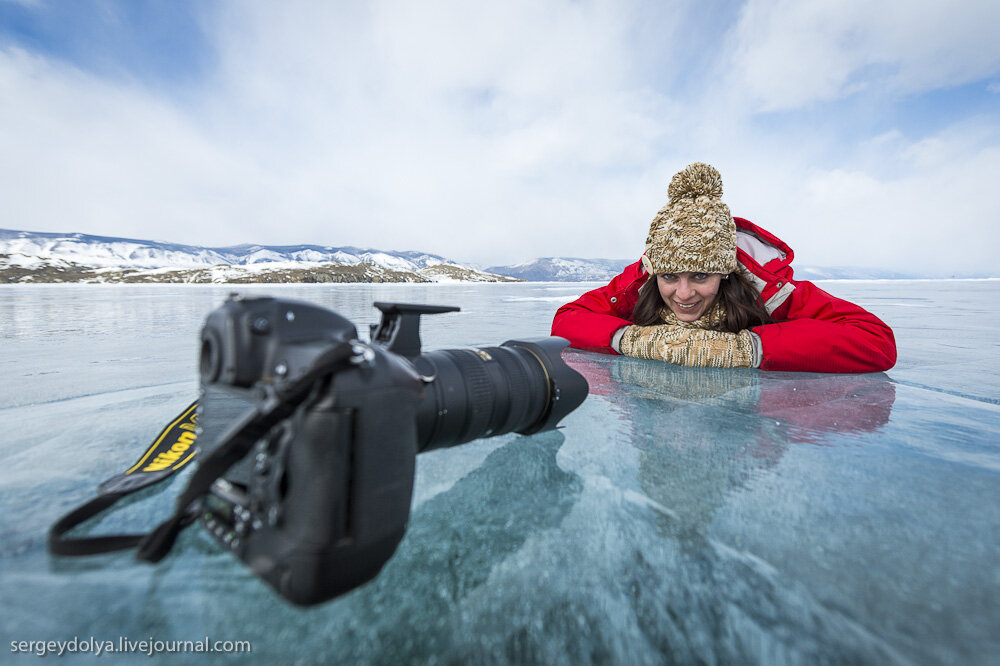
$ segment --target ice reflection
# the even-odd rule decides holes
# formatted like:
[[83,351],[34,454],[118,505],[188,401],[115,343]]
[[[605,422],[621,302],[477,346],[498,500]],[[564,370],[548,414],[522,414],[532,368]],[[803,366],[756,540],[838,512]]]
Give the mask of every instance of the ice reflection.
[[789,446],[799,444],[828,445],[854,441],[853,435],[875,433],[888,424],[895,398],[895,384],[883,373],[864,375],[814,375],[802,373],[766,373],[750,370],[686,368],[636,359],[569,352],[566,360],[589,380],[592,395],[608,401],[625,427],[625,436],[639,452],[639,482],[646,496],[664,510],[661,525],[673,533],[707,531],[712,514],[727,501],[727,496],[753,478],[774,469]]
[[907,663],[907,658],[881,637],[856,624],[848,614],[830,607],[807,586],[718,529],[716,516],[738,513],[755,488],[781,475],[786,455],[801,444],[837,445],[855,434],[876,432],[888,425],[896,388],[886,375],[848,376],[779,375],[748,371],[684,368],[628,358],[569,353],[567,361],[588,378],[593,395],[621,420],[623,438],[637,453],[636,484],[646,502],[633,502],[627,520],[652,525],[653,529],[624,546],[619,556],[626,560],[622,585],[631,590],[630,615],[646,643],[676,663],[786,663]]
[[[687,368],[636,359],[567,352],[567,361],[587,378],[593,395],[606,397],[625,420],[633,423],[634,437],[642,438],[649,425],[635,426],[636,416],[644,423],[650,413],[658,419],[664,413],[699,405],[712,408],[706,419],[676,419],[665,429],[703,426],[707,437],[716,438],[716,428],[738,418],[755,417],[745,422],[755,432],[746,434],[758,440],[760,431],[786,442],[820,444],[852,434],[876,432],[889,422],[896,391],[894,382],[884,373],[857,375],[824,375],[804,373],[769,373],[752,370]],[[764,429],[765,421],[774,421],[775,430]],[[658,422],[652,429],[662,434],[664,425]],[[720,409],[729,410],[727,418],[720,418]],[[686,418],[694,413],[684,412]]]
[[[468,606],[498,565],[517,554],[530,537],[558,527],[576,500],[582,486],[579,476],[558,467],[555,456],[564,440],[562,433],[550,432],[530,437],[514,436],[487,457],[484,464],[457,482],[452,488],[426,501],[414,512],[408,532],[398,551],[374,583],[347,599],[338,611],[347,623],[334,631],[340,638],[340,656],[349,663],[364,658],[379,663],[422,662],[432,660],[446,645],[458,664],[464,651],[470,658],[481,649],[483,637],[474,632],[456,632],[455,623],[471,619]],[[408,632],[397,631],[402,624],[410,627]]]

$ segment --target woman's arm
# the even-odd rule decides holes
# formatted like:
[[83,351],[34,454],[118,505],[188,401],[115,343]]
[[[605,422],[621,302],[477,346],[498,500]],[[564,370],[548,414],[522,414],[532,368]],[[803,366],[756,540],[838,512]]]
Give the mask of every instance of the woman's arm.
[[896,346],[892,330],[877,317],[859,306],[829,294],[808,281],[798,283],[786,302],[774,313],[775,319],[785,320],[751,329],[760,336],[762,351],[761,370],[773,370],[852,373],[886,371],[894,365],[897,357]]
[[617,353],[611,346],[611,338],[617,330],[633,323],[630,319],[639,288],[647,277],[637,261],[628,267],[606,286],[587,292],[574,301],[559,308],[555,314],[551,330],[552,335],[567,338],[573,348],[613,354]]

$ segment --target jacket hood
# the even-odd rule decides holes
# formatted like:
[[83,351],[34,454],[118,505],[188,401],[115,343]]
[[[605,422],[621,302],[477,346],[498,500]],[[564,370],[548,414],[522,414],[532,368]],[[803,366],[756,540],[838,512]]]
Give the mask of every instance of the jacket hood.
[[780,281],[789,281],[793,279],[793,270],[791,264],[794,257],[793,250],[782,240],[744,218],[734,217],[737,229],[737,260],[750,272],[769,283]]
[[794,257],[792,249],[783,241],[769,232],[743,218],[733,217],[737,230],[737,257],[740,273],[751,282],[758,293],[767,312],[771,314],[785,302],[795,288],[791,263]]

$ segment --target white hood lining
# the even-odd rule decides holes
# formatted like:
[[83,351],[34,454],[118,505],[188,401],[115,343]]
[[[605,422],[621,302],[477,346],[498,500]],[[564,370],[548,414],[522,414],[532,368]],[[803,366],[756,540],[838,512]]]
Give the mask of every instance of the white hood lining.
[[774,259],[784,259],[786,254],[769,243],[762,240],[755,235],[749,232],[741,230],[737,230],[737,246],[750,256],[762,267]]

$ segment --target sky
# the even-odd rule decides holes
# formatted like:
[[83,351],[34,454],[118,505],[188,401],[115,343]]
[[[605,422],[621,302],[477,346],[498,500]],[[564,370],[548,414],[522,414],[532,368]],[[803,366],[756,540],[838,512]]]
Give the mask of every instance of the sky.
[[801,266],[854,266],[925,274],[1000,274],[1000,3],[995,0],[635,0],[386,1],[0,0],[0,228],[105,235],[214,246],[244,243],[348,245],[389,250],[419,250],[482,266],[518,263],[545,256],[633,259],[641,255],[650,220],[666,202],[670,177],[691,162],[709,162],[720,171],[729,208],[786,240]]

